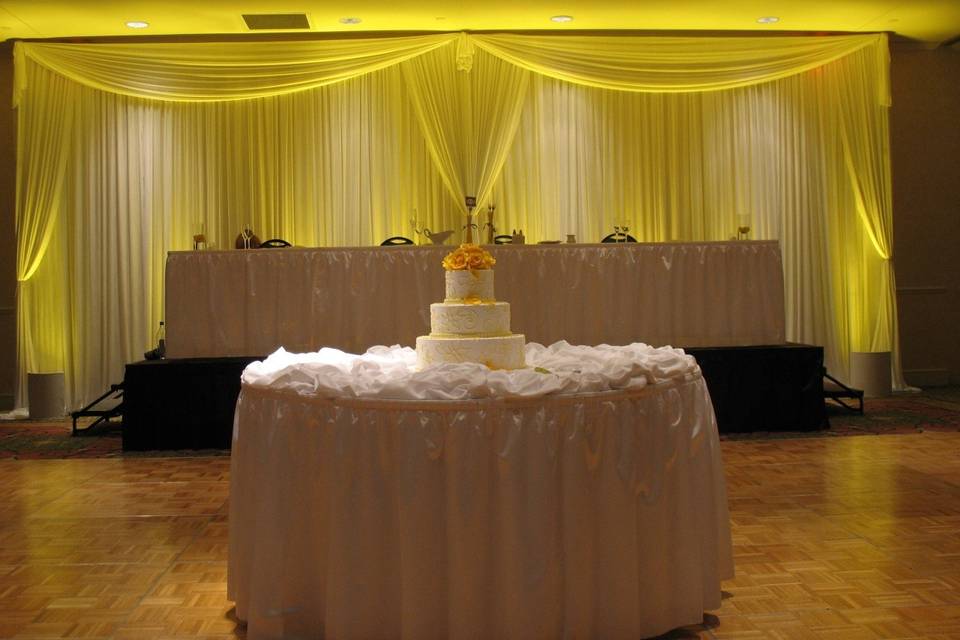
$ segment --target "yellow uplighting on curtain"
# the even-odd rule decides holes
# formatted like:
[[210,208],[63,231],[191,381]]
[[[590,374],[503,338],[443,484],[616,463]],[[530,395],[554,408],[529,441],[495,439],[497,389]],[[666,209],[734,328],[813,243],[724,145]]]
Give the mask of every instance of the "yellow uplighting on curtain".
[[[695,92],[729,89],[783,78],[819,67],[866,47],[886,49],[886,35],[803,37],[640,37],[632,36],[556,36],[497,34],[472,34],[471,38],[475,45],[503,59],[540,74],[566,81],[601,88],[630,91],[657,92]],[[878,100],[889,105],[888,76],[881,74]]]
[[840,128],[846,166],[857,202],[857,209],[874,247],[883,259],[892,259],[892,198],[890,174],[889,133],[889,111],[869,99],[878,60],[871,56],[864,56],[859,52],[841,63],[845,70],[843,81],[833,82],[833,90],[838,93],[837,102],[840,108]]
[[383,38],[274,42],[133,43],[129,44],[70,44],[17,42],[15,46],[16,73],[15,106],[29,85],[29,77],[21,62],[30,59],[78,83],[113,93],[171,101],[215,101],[245,99],[295,92],[349,79],[391,66],[453,42],[457,34]]
[[860,268],[864,273],[864,309],[850,309],[853,315],[848,324],[852,350],[869,352],[890,351],[892,356],[893,387],[906,388],[900,362],[895,277],[893,266],[893,205],[889,142],[889,114],[886,106],[877,104],[869,97],[875,89],[878,75],[887,73],[889,62],[888,50],[864,49],[838,61],[835,65],[840,71],[830,77],[830,89],[834,94],[837,107],[837,125],[842,148],[844,168],[859,222],[875,254],[862,256]]
[[18,112],[19,143],[17,147],[17,163],[19,179],[17,183],[15,225],[17,240],[17,281],[23,282],[31,278],[44,258],[59,210],[64,176],[70,150],[66,142],[70,137],[73,121],[73,113],[67,106],[75,99],[77,85],[62,77],[37,67],[33,72],[49,83],[49,91],[34,92]]

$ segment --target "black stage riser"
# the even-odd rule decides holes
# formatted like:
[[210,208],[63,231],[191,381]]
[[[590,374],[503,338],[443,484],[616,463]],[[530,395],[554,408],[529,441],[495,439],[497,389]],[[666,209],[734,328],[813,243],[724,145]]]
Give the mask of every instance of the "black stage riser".
[[[259,357],[231,357],[145,361],[126,365],[124,384],[123,449],[127,451],[191,449],[229,449],[231,445],[234,408],[240,388],[240,376],[245,366]],[[823,351],[821,347],[788,344],[771,346],[690,348],[685,350],[697,358],[707,382],[721,433],[764,431],[807,431],[827,427],[823,394]]]
[[241,373],[249,363],[260,358],[250,357],[228,357],[230,358],[172,359],[145,361],[126,365],[124,383],[124,412],[122,432],[122,444],[125,451],[191,449],[230,449],[234,410],[239,393]]
[[823,384],[823,347],[797,344],[771,346],[690,348],[684,350],[697,359],[707,383],[716,415],[720,433],[791,431],[809,431],[829,427],[825,410]]

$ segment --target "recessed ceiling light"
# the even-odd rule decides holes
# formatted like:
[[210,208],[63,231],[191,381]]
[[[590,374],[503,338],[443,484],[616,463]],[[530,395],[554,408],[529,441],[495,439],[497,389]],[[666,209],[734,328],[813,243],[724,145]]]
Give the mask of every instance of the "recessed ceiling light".
[[770,24],[778,22],[779,18],[775,16],[765,16],[757,19],[756,22],[763,24]]
[[140,29],[149,27],[149,23],[142,21],[129,21],[125,23],[127,27],[135,29]]
[[349,25],[362,23],[362,19],[355,17],[344,17],[339,19],[340,23]]
[[571,22],[573,19],[573,17],[568,15],[557,15],[550,17],[551,21],[562,23]]

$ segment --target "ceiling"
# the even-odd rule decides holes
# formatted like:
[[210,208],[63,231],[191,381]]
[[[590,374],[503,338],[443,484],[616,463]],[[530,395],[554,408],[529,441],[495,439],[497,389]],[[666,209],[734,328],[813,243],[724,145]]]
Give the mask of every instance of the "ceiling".
[[[156,36],[194,34],[240,34],[249,32],[241,16],[246,13],[306,13],[311,32],[445,31],[466,30],[640,30],[800,32],[893,32],[898,39],[928,47],[956,44],[960,31],[960,0],[520,0],[419,0],[354,0],[347,2],[308,0],[127,0],[0,0],[0,40],[114,36]],[[553,15],[572,15],[573,21],[561,24],[549,20]],[[150,26],[135,30],[125,26],[127,21],[146,21]],[[760,24],[756,19],[767,16],[780,18],[773,24]],[[359,24],[342,24],[341,18],[360,18]]]

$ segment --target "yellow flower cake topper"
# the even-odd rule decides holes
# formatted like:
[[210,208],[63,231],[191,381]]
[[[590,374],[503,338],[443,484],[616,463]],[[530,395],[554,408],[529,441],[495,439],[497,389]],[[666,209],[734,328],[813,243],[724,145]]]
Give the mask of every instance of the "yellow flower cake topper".
[[447,255],[442,262],[443,267],[447,270],[480,270],[491,269],[495,263],[495,260],[490,253],[478,245],[472,244],[461,244],[459,247]]

